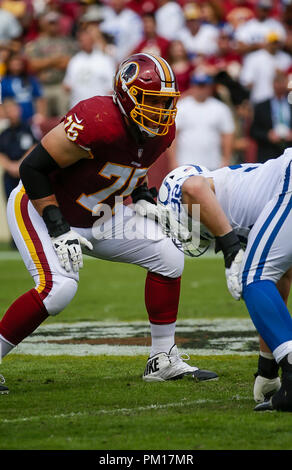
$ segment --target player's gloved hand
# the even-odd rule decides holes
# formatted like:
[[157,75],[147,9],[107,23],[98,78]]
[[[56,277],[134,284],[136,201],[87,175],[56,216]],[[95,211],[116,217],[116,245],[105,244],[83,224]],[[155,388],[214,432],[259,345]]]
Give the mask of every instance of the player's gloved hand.
[[145,183],[135,188],[131,195],[132,200],[135,205],[135,209],[138,214],[143,217],[148,217],[152,219],[156,220],[158,216],[157,211],[155,198],[156,198],[158,193],[155,187],[149,189]]
[[88,240],[72,230],[68,222],[64,219],[59,207],[52,205],[48,205],[43,211],[42,217],[46,225],[59,261],[61,266],[68,272],[70,272],[72,268],[75,273],[83,266],[82,252],[81,247],[84,246],[90,250],[94,249],[92,245]]
[[58,257],[60,264],[67,272],[71,272],[71,265],[74,272],[78,272],[83,266],[82,246],[86,247],[90,250],[94,249],[92,245],[85,237],[83,237],[76,232],[71,229],[69,231],[57,237],[51,237],[52,243]]
[[242,291],[242,285],[240,277],[241,267],[244,255],[244,252],[241,248],[240,242],[238,236],[232,231],[223,236],[219,236],[215,237],[215,253],[222,250],[224,257],[226,278],[227,282],[227,286],[232,296],[236,300],[240,300]]
[[231,263],[230,268],[225,268],[225,273],[227,282],[227,286],[232,296],[235,300],[240,300],[242,292],[242,285],[240,276],[241,268],[242,263],[244,255],[244,251],[241,249],[236,255],[234,259]]
[[281,381],[278,375],[279,366],[272,355],[266,353],[260,352],[258,360],[258,369],[255,375],[255,380],[253,392],[255,402],[260,403],[268,399],[278,391],[281,385]]

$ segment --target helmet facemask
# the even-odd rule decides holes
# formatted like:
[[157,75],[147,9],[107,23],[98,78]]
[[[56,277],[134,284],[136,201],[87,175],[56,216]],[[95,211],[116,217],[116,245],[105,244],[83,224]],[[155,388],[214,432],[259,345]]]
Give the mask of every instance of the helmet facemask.
[[135,105],[130,114],[130,116],[135,123],[139,126],[140,130],[145,130],[149,133],[155,136],[161,136],[167,134],[169,127],[174,124],[177,111],[176,105],[179,96],[179,92],[172,91],[152,91],[144,90],[138,87],[132,86],[129,91],[129,93],[133,100]]

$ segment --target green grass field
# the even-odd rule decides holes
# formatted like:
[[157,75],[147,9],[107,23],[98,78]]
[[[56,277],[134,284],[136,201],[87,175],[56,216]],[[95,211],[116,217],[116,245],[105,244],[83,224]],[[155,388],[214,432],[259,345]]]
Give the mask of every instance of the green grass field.
[[[291,418],[290,413],[255,413],[252,394],[253,376],[256,369],[257,357],[253,348],[253,354],[209,354],[191,355],[191,363],[200,367],[216,371],[220,377],[218,381],[197,383],[187,378],[177,381],[149,384],[143,382],[141,378],[147,358],[147,354],[107,355],[46,355],[12,354],[3,359],[0,369],[11,391],[9,395],[0,395],[0,449],[76,450],[80,449],[111,450],[268,450],[292,449]],[[133,324],[147,320],[144,304],[144,284],[145,272],[137,267],[87,259],[81,274],[79,290],[71,304],[58,317],[47,319],[46,325],[86,322],[129,322]],[[223,264],[221,259],[205,258],[187,261],[183,277],[178,325],[185,320],[221,320],[227,329],[229,319],[245,320],[249,318],[243,303],[233,301],[225,285]],[[0,252],[0,303],[2,313],[17,296],[32,287],[32,282],[20,259],[6,259],[5,252]],[[225,336],[228,349],[229,334],[219,334]]]

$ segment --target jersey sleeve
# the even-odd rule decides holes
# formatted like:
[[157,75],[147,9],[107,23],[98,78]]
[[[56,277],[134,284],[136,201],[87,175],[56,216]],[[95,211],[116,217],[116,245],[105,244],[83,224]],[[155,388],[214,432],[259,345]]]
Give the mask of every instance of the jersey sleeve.
[[96,110],[93,112],[92,106],[90,105],[89,100],[85,100],[80,102],[76,105],[66,114],[62,120],[64,125],[64,129],[67,137],[70,141],[75,143],[85,150],[90,151],[93,142],[96,138],[98,134],[98,130],[96,124],[93,127],[93,123],[95,120]]

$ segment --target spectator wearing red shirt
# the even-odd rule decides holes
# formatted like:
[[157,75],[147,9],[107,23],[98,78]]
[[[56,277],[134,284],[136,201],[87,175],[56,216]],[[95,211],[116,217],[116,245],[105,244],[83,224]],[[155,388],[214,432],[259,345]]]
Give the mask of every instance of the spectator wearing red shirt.
[[143,52],[144,53],[149,53],[160,56],[167,59],[170,41],[163,37],[158,35],[156,29],[156,22],[155,17],[153,13],[146,13],[142,15],[143,27],[144,36],[142,40],[135,49],[133,53]]
[[182,93],[190,88],[190,80],[195,68],[194,63],[190,61],[188,57],[187,52],[181,40],[175,40],[171,42],[169,49],[168,61],[172,68],[176,76],[177,81],[179,90]]
[[127,5],[127,7],[132,9],[137,13],[142,16],[146,13],[153,13],[158,7],[158,1],[156,0],[130,0]]
[[228,27],[224,27],[220,32],[218,39],[218,52],[214,55],[205,58],[204,66],[207,68],[209,74],[214,75],[219,72],[224,71],[228,73],[233,79],[238,79],[241,68],[242,62],[242,57],[234,50],[231,32],[228,31]]
[[225,14],[225,18],[228,22],[228,17],[231,13],[232,16],[240,15],[244,10],[248,10],[249,12],[250,17],[254,17],[255,15],[255,2],[253,1],[239,0],[224,0],[226,1],[222,2]]

